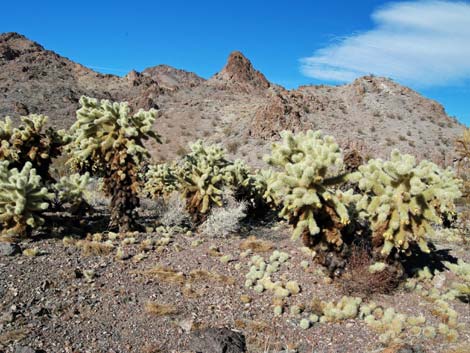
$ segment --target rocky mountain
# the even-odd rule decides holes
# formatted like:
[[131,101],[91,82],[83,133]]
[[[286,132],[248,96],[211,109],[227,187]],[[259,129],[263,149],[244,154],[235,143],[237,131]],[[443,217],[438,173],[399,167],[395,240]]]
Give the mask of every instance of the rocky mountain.
[[30,113],[42,113],[50,116],[51,124],[61,128],[70,126],[74,122],[79,96],[86,95],[114,100],[127,100],[133,108],[159,107],[160,115],[154,127],[163,137],[163,145],[149,144],[155,160],[166,160],[185,152],[188,142],[201,138],[224,143],[231,154],[245,159],[254,165],[262,165],[262,156],[281,130],[319,129],[334,136],[345,148],[356,148],[366,156],[387,156],[393,147],[414,154],[421,158],[429,158],[440,163],[452,161],[453,139],[461,133],[463,126],[447,115],[440,104],[388,79],[370,76],[360,78],[349,84],[338,86],[303,86],[290,91],[267,80],[241,52],[232,52],[222,70],[207,80],[189,72],[162,65],[149,68],[140,73],[132,71],[125,76],[103,75],[52,52],[16,33],[0,34],[0,115],[20,116]]

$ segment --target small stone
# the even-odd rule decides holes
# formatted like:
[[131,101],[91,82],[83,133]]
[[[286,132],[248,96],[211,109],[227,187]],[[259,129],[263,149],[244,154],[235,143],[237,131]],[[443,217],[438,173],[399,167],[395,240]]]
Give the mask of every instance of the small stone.
[[0,242],[0,256],[13,256],[19,253],[21,253],[21,249],[17,244],[13,243]]
[[34,349],[30,347],[26,346],[20,346],[18,344],[15,348],[14,353],[35,353],[38,352]]

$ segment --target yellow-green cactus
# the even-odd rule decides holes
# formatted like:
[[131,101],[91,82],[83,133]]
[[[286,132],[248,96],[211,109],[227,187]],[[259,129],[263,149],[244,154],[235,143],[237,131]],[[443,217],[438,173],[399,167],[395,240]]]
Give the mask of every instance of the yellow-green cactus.
[[158,135],[151,130],[157,114],[156,110],[152,109],[148,111],[140,110],[131,116],[130,109],[127,103],[113,103],[107,100],[98,100],[86,97],[81,97],[80,102],[81,107],[77,112],[77,121],[71,126],[72,140],[68,147],[71,154],[69,162],[80,173],[88,171],[94,176],[104,177],[104,192],[111,196],[111,215],[110,228],[125,231],[136,227],[136,209],[139,203],[137,195],[139,184],[138,171],[141,165],[149,156],[147,149],[143,145],[143,141],[151,137],[160,142]]
[[68,141],[69,137],[62,131],[56,131],[50,127],[46,129],[46,125],[48,120],[48,116],[31,114],[32,115],[21,117],[21,125],[13,129],[10,118],[6,117],[4,121],[0,121],[0,160],[8,160],[10,163],[10,168],[22,168],[26,162],[30,162],[45,183],[53,180],[49,173],[49,168],[52,162],[52,159],[60,155],[62,148]]
[[89,204],[87,200],[89,197],[89,193],[87,189],[90,181],[90,175],[88,172],[82,175],[77,173],[67,176],[61,177],[58,182],[52,185],[53,190],[55,194],[55,204],[59,206],[68,205],[72,214],[76,213],[80,213],[90,208]]
[[417,243],[423,251],[429,252],[426,240],[426,234],[433,234],[432,223],[441,224],[440,212],[453,208],[453,201],[460,195],[458,182],[450,170],[443,171],[436,165],[428,161],[423,161],[417,164],[414,157],[410,155],[403,155],[394,149],[389,162],[378,159],[370,160],[367,165],[359,166],[359,171],[350,177],[357,182],[359,187],[364,193],[357,205],[362,215],[370,221],[375,245],[382,246],[381,254],[385,256],[389,255],[393,248],[408,253],[410,244]]
[[266,157],[266,161],[276,168],[268,181],[267,194],[282,205],[281,215],[294,225],[293,239],[302,236],[305,245],[309,246],[319,243],[326,244],[338,248],[343,244],[341,230],[349,221],[348,211],[341,198],[342,194],[338,191],[334,191],[331,187],[345,180],[345,175],[338,173],[342,166],[342,160],[340,148],[331,136],[322,136],[321,132],[306,131],[295,135],[287,131],[281,132],[282,142],[273,144],[271,156]]
[[26,162],[22,169],[10,168],[8,161],[0,161],[0,221],[2,233],[23,236],[27,235],[35,228],[43,224],[44,221],[39,214],[48,208],[50,199],[53,195],[49,193],[47,189],[43,187],[41,178],[33,167],[31,162]]
[[144,194],[154,199],[161,197],[166,197],[170,195],[173,191],[177,190],[178,186],[178,181],[174,164],[163,163],[149,166],[148,170],[145,174],[145,185],[143,186],[143,190]]
[[188,210],[197,217],[206,214],[214,206],[222,206],[222,199],[223,189],[227,188],[235,190],[242,185],[245,172],[240,162],[233,163],[225,158],[226,152],[220,145],[212,145],[206,146],[201,139],[194,143],[190,145],[191,152],[183,157],[177,168],[177,177],[183,196],[186,197]]

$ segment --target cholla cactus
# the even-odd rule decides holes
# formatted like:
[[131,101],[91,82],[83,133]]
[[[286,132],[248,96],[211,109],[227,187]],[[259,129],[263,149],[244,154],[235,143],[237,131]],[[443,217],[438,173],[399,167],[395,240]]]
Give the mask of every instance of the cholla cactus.
[[204,215],[210,210],[213,205],[222,206],[222,196],[224,188],[231,189],[243,183],[239,179],[240,175],[244,173],[240,168],[240,164],[233,164],[225,158],[225,151],[220,145],[215,145],[205,146],[202,140],[198,141],[190,145],[191,152],[185,156],[183,158],[177,169],[177,174],[178,180],[183,196],[187,198],[187,205],[189,212],[198,217]]
[[443,171],[436,165],[428,161],[422,161],[417,165],[414,157],[410,155],[402,155],[395,149],[391,154],[391,161],[385,161],[378,159],[370,160],[367,165],[359,167],[359,171],[350,179],[358,181],[359,188],[365,192],[357,205],[362,215],[367,217],[370,221],[373,232],[373,243],[378,246],[382,246],[381,254],[387,256],[394,247],[399,251],[407,252],[411,243],[417,243],[423,251],[429,252],[426,241],[425,236],[433,233],[432,223],[440,224],[442,221],[439,215],[443,210],[450,209],[453,205],[453,200],[459,196],[459,184],[450,170]]
[[77,112],[77,121],[71,126],[72,138],[69,148],[71,155],[69,162],[79,172],[89,171],[93,176],[100,176],[104,178],[105,194],[112,196],[111,205],[111,217],[110,228],[125,231],[135,227],[136,209],[139,203],[137,193],[139,185],[138,174],[139,167],[148,157],[148,152],[142,142],[150,137],[154,138],[159,142],[159,137],[151,129],[157,113],[154,109],[147,111],[139,110],[135,115],[130,115],[130,109],[127,103],[112,103],[107,100],[98,100],[86,97],[81,97],[80,102],[81,107]]
[[309,246],[322,243],[339,249],[343,243],[341,230],[349,221],[347,209],[341,199],[341,194],[335,192],[329,188],[345,180],[345,175],[335,173],[342,168],[342,161],[340,149],[331,136],[322,136],[320,132],[309,131],[295,135],[287,131],[281,132],[282,144],[273,144],[272,155],[266,158],[267,162],[278,169],[268,181],[267,192],[274,194],[273,198],[281,203],[282,209],[280,215],[288,220],[294,227],[293,239],[302,236],[305,245]]
[[175,165],[166,163],[163,164],[151,165],[145,175],[145,184],[143,188],[144,195],[149,195],[151,198],[156,199],[162,197],[166,198],[174,191],[178,188],[178,180],[176,174]]
[[48,193],[47,189],[41,185],[41,178],[33,167],[31,162],[27,162],[21,170],[15,168],[9,169],[9,161],[0,161],[0,218],[2,233],[9,234],[16,234],[21,236],[28,235],[31,230],[43,224],[44,220],[40,217],[40,213],[48,208],[49,204],[48,202],[52,195]]
[[0,160],[9,160],[11,168],[20,168],[27,162],[31,162],[33,167],[45,182],[54,181],[49,172],[49,168],[52,162],[52,159],[60,155],[62,148],[67,142],[69,137],[62,131],[57,132],[50,127],[46,129],[45,127],[48,120],[48,116],[32,114],[21,118],[22,124],[16,128],[12,128],[11,120],[7,117],[4,121],[0,121],[0,137],[1,141],[0,150]]
[[90,175],[88,172],[82,175],[77,173],[67,176],[61,177],[59,181],[52,185],[55,195],[55,204],[61,206],[67,204],[70,206],[70,212],[73,214],[82,212],[90,208],[88,201],[89,193],[87,188],[90,182]]

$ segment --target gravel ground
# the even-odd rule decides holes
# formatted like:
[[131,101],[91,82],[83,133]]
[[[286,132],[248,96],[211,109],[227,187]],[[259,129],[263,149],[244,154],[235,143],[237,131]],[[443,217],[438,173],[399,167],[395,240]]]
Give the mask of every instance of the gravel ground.
[[[386,348],[378,342],[378,334],[361,320],[352,319],[334,323],[317,323],[305,331],[299,327],[300,316],[291,315],[288,309],[280,316],[275,316],[273,310],[273,297],[270,292],[258,293],[244,286],[250,258],[241,255],[246,236],[254,234],[269,251],[258,253],[266,259],[276,249],[289,253],[291,257],[275,275],[275,280],[297,280],[303,290],[285,300],[287,306],[298,304],[308,308],[314,298],[330,301],[340,299],[343,295],[339,285],[326,283],[321,266],[312,264],[305,271],[299,263],[307,258],[297,243],[290,240],[286,226],[281,225],[275,228],[259,227],[242,232],[245,237],[235,236],[225,239],[210,239],[198,234],[190,235],[175,234],[168,245],[141,251],[147,238],[158,239],[162,236],[155,232],[127,235],[135,241],[122,246],[121,260],[116,258],[117,245],[124,239],[115,239],[113,249],[107,254],[84,254],[78,246],[62,240],[64,234],[25,241],[20,244],[22,249],[38,247],[40,253],[35,256],[16,255],[0,257],[0,352],[22,352],[21,348],[30,347],[37,351],[52,352],[192,352],[187,340],[194,329],[209,327],[228,327],[239,330],[246,336],[249,352],[278,352],[289,349],[293,352],[383,352]],[[423,347],[423,352],[470,352],[470,305],[455,300],[450,303],[459,314],[459,323],[465,324],[456,343],[449,343],[438,336],[434,340],[403,335],[403,342]],[[432,305],[417,294],[399,289],[389,295],[377,295],[363,300],[371,300],[405,314],[423,314],[429,323],[436,324],[440,321],[431,314]],[[454,245],[453,255],[469,259],[468,250]],[[227,263],[221,261],[222,255],[230,255],[233,259]],[[144,253],[142,260],[132,256]],[[202,243],[195,247],[195,239]]]

